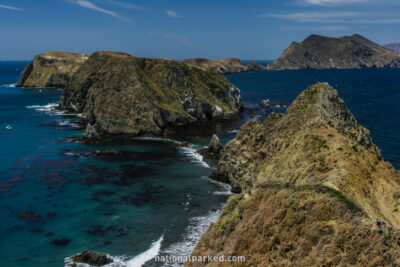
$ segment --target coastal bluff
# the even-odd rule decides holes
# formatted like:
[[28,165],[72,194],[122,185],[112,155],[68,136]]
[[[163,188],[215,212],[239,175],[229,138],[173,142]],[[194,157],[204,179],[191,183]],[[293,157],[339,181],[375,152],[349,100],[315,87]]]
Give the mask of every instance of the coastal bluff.
[[265,67],[253,60],[247,65],[243,64],[239,59],[233,58],[225,59],[211,60],[204,58],[191,58],[183,61],[184,63],[208,70],[216,72],[220,74],[229,74],[246,72],[253,71],[262,71],[267,69]]
[[[235,138],[227,143],[220,153],[218,165],[211,178],[231,184],[233,192],[238,193],[229,198],[217,222],[213,223],[198,243],[192,254],[197,257],[209,256],[245,256],[246,262],[235,262],[235,266],[396,266],[400,264],[400,172],[383,158],[378,147],[373,143],[368,130],[358,123],[336,91],[326,83],[317,83],[301,93],[284,114],[273,113],[262,123],[256,118],[250,120],[241,127]],[[184,266],[231,266],[232,262],[198,262],[186,262]]]
[[294,42],[289,46],[277,60],[267,66],[267,70],[297,70],[320,69],[348,69],[371,68],[395,68],[400,67],[400,54],[379,45],[358,34],[336,38],[327,37],[313,34],[300,43]]
[[90,55],[64,52],[52,51],[38,55],[25,67],[20,76],[17,86],[20,87],[55,87],[64,88],[74,74],[89,57]]
[[86,127],[85,138],[96,138],[109,135],[140,136],[146,135],[153,136],[159,136],[164,134],[165,130],[171,127],[188,124],[199,120],[229,119],[237,116],[242,109],[240,90],[233,85],[224,77],[216,73],[203,70],[176,60],[145,58],[135,57],[125,53],[105,52],[96,52],[85,61],[71,78],[62,93],[59,108],[74,113],[82,113],[81,121]]

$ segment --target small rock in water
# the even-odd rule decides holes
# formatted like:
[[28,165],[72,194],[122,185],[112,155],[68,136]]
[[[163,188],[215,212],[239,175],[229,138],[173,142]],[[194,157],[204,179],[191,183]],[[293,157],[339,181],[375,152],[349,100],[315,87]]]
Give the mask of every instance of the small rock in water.
[[110,258],[106,256],[108,255],[101,253],[95,253],[88,250],[86,250],[81,253],[71,257],[72,260],[79,263],[83,263],[88,264],[94,266],[102,266],[113,262],[114,261]]
[[100,139],[100,135],[99,135],[95,126],[89,123],[86,128],[86,130],[83,136],[85,138],[91,140],[98,140]]
[[268,99],[263,100],[260,104],[260,106],[267,109],[268,108],[270,108],[270,100]]
[[208,153],[214,155],[218,155],[220,152],[222,148],[222,146],[218,137],[214,134],[211,139],[210,144],[208,149]]

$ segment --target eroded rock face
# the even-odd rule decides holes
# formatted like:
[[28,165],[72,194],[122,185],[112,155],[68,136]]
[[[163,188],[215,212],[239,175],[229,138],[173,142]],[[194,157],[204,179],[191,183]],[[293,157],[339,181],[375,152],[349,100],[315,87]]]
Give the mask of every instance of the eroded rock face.
[[262,71],[267,68],[259,64],[255,61],[251,61],[249,65],[243,64],[239,59],[233,58],[225,59],[211,60],[203,58],[192,58],[184,60],[185,63],[202,68],[206,70],[210,70],[222,74],[238,73],[252,71]]
[[268,70],[293,70],[316,69],[344,69],[369,68],[400,67],[400,55],[397,53],[386,48],[382,47],[359,35],[356,34],[351,36],[346,36],[339,38],[333,38],[316,35],[312,35],[308,37],[301,43],[294,42],[285,50],[282,56],[272,63],[267,66]]
[[242,107],[239,89],[234,86],[225,78],[215,73],[205,71],[178,61],[134,57],[127,54],[107,52],[96,52],[85,62],[72,78],[64,90],[60,100],[60,108],[71,112],[82,113],[81,121],[94,127],[99,135],[117,135],[121,134],[133,136],[148,135],[161,135],[169,127],[187,124],[198,120],[225,119],[234,117],[241,111]]
[[25,68],[21,74],[17,86],[22,87],[53,87],[64,88],[71,78],[74,73],[78,71],[79,67],[88,59],[89,55],[72,53],[51,51],[47,53],[41,54],[35,57]]
[[88,250],[86,250],[81,253],[71,257],[72,260],[77,263],[83,263],[88,264],[92,266],[103,266],[113,262],[113,260],[106,255],[102,253],[95,253]]
[[[400,249],[400,173],[389,163],[383,160],[379,150],[371,140],[368,130],[359,125],[335,90],[326,83],[317,83],[301,93],[284,114],[272,114],[262,123],[257,119],[252,119],[242,126],[235,138],[224,147],[219,157],[218,168],[210,177],[231,183],[233,192],[241,193],[231,197],[223,209],[219,220],[203,235],[191,256],[218,256],[225,255],[246,256],[246,262],[235,262],[235,266],[392,266],[399,265]],[[230,262],[187,262],[184,266],[232,266]]]
[[208,153],[212,155],[219,155],[220,152],[222,148],[222,146],[219,139],[217,135],[213,134],[215,135],[213,135],[208,148]]

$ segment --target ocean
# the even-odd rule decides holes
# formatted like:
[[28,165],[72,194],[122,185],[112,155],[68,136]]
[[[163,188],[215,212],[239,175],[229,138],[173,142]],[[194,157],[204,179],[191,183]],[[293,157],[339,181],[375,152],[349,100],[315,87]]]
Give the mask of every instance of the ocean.
[[[61,89],[35,88],[18,89],[15,84],[22,69],[29,62],[0,62],[0,237],[0,266],[62,266],[68,263],[68,257],[87,249],[98,252],[104,252],[113,257],[117,266],[164,266],[150,259],[157,255],[186,256],[194,247],[197,241],[210,223],[218,218],[219,211],[229,195],[229,186],[212,181],[207,177],[215,166],[213,161],[202,156],[201,151],[205,149],[213,133],[217,133],[224,144],[233,138],[240,125],[253,116],[262,120],[271,112],[283,112],[299,93],[317,81],[326,81],[336,88],[359,122],[370,130],[374,142],[381,148],[384,158],[390,161],[397,169],[400,165],[400,69],[337,70],[315,71],[268,71],[225,75],[231,82],[240,88],[245,106],[258,109],[254,111],[246,111],[240,119],[228,122],[209,122],[178,128],[164,139],[150,138],[108,139],[100,144],[84,144],[76,141],[83,131],[76,123],[80,117],[68,115],[54,109],[61,94]],[[267,98],[271,100],[271,110],[261,110],[257,104]],[[8,124],[13,129],[5,129]]]

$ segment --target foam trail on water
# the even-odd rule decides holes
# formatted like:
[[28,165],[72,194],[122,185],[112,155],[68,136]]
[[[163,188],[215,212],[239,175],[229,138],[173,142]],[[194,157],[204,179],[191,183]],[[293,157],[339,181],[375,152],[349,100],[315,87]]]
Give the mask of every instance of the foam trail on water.
[[129,267],[139,267],[143,266],[146,262],[156,257],[159,253],[161,248],[161,244],[163,240],[163,236],[161,236],[160,239],[153,243],[149,249],[142,253],[138,255],[132,259],[128,261],[127,260],[126,266]]
[[187,146],[189,147],[180,147],[179,149],[181,153],[190,158],[191,158],[191,162],[194,163],[198,164],[206,168],[210,168],[210,166],[204,161],[203,160],[203,156],[199,154],[195,148],[191,146]]
[[0,87],[4,87],[15,88],[16,87],[16,83],[12,83],[14,84],[5,84],[0,86]]
[[43,112],[50,115],[55,115],[72,116],[76,116],[80,117],[82,115],[80,114],[69,114],[64,112],[66,111],[57,110],[56,108],[58,105],[58,103],[49,103],[45,105],[34,105],[26,106],[27,109],[33,109],[40,112]]
[[[220,209],[217,211],[211,211],[204,216],[194,217],[190,219],[190,225],[186,228],[184,237],[182,241],[172,244],[160,253],[165,254],[172,256],[179,256],[183,258],[189,256],[194,249],[196,245],[200,239],[203,233],[209,228],[210,224],[217,221],[220,213]],[[183,262],[167,262],[162,265],[164,266],[175,267],[182,266]]]

